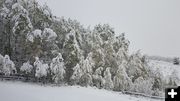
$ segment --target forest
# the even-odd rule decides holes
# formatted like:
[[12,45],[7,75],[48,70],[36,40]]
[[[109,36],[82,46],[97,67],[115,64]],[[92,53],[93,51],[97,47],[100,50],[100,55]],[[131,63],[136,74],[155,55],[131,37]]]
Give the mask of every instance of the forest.
[[163,78],[159,72],[152,72],[148,65],[148,58],[139,51],[132,54],[129,53],[129,40],[125,38],[125,33],[116,33],[112,27],[107,24],[98,24],[92,28],[86,28],[76,20],[68,19],[61,17],[57,17],[53,15],[50,9],[47,5],[40,6],[36,0],[1,0],[0,3],[0,71],[3,75],[12,75],[17,73],[36,78],[37,83],[39,79],[45,80],[50,83],[87,86],[94,86],[100,89],[104,89],[118,91],[130,91],[159,96],[163,94],[165,86],[171,85],[172,86],[177,85],[175,77],[166,82],[161,79]]

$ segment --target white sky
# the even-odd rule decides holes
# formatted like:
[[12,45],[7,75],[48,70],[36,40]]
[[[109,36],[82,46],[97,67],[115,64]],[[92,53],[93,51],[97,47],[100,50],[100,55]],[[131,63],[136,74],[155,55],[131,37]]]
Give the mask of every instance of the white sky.
[[130,48],[130,52],[133,52],[141,48],[141,52],[151,55],[170,56],[180,56],[180,0],[39,0],[42,5],[45,1],[51,9],[54,15],[59,17],[64,16],[65,18],[69,18],[78,20],[82,24],[86,26],[91,25],[91,27],[99,23],[107,23],[111,25],[115,29],[116,33],[120,33],[125,32],[127,38],[131,41]]

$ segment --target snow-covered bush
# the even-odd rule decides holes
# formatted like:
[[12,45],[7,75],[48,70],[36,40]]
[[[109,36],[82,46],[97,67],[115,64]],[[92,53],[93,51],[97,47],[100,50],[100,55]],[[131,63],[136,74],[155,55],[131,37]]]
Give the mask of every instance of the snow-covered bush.
[[176,86],[180,85],[180,78],[178,77],[178,73],[175,69],[170,76],[169,78],[168,85],[169,86],[173,86],[171,87]]
[[6,54],[3,60],[3,73],[6,75],[8,75],[16,73],[16,72],[15,63],[14,65],[13,61],[11,61],[9,56],[7,55]]
[[49,67],[48,64],[44,64],[40,61],[38,57],[34,58],[36,59],[34,63],[34,67],[36,68],[36,72],[35,75],[37,78],[46,77],[47,75],[47,71]]
[[63,60],[64,60],[60,52],[57,57],[53,58],[51,63],[50,66],[51,72],[53,76],[53,79],[55,83],[59,83],[63,81],[65,74],[65,68]]
[[133,88],[132,86],[133,91],[141,93],[144,93],[149,95],[153,94],[152,93],[153,79],[148,79],[146,80],[142,77],[140,77],[136,79],[133,85]]
[[30,63],[29,61],[24,63],[23,64],[20,69],[20,71],[24,72],[26,74],[32,73],[33,67]]
[[104,88],[109,90],[112,89],[113,89],[114,85],[112,80],[111,77],[110,67],[109,68],[108,66],[104,72]]

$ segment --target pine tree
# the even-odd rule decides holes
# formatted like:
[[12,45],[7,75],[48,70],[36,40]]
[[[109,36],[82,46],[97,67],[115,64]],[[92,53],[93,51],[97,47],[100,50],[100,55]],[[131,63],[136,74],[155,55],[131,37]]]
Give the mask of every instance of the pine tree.
[[110,68],[111,67],[107,67],[105,71],[104,72],[104,88],[110,90],[114,88],[114,86],[111,75]]
[[115,76],[114,76],[113,80],[114,86],[114,90],[120,91],[119,90],[123,91],[126,90],[126,91],[130,89],[132,85],[132,81],[131,80],[128,76],[126,72],[126,68],[127,64],[128,63],[122,62],[123,63],[119,66]]
[[64,60],[62,57],[61,53],[59,53],[57,57],[53,58],[51,63],[50,66],[51,72],[53,75],[53,79],[55,83],[62,83],[64,79],[65,73],[65,68],[63,60]]
[[93,63],[90,57],[91,57],[91,54],[88,54],[88,57],[84,60],[82,62],[82,69],[83,75],[81,76],[80,83],[82,86],[91,86],[92,84],[92,77],[93,69],[92,71],[93,66],[92,62]]
[[66,62],[65,63],[66,68],[67,72],[66,75],[66,79],[69,83],[70,81],[70,79],[73,73],[73,68],[80,60],[82,53],[80,49],[79,44],[77,40],[76,33],[76,31],[72,29],[71,32],[66,35],[65,40],[63,47],[63,55],[65,56],[64,58]]
[[74,84],[79,84],[80,82],[81,77],[83,74],[82,69],[78,63],[73,69],[73,75],[71,77],[71,82]]
[[102,75],[103,67],[100,67],[96,69],[93,76],[93,81],[94,87],[95,85],[98,89],[99,88],[103,87],[103,82],[104,84],[103,80],[104,82]]

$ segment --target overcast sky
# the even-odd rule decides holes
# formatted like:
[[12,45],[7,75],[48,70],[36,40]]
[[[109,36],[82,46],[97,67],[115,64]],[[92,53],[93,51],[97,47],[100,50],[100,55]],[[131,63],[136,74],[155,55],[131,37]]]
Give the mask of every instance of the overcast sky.
[[63,16],[67,18],[75,19],[85,26],[91,25],[91,27],[99,23],[107,23],[111,25],[115,29],[116,33],[120,33],[125,32],[127,38],[131,41],[130,48],[130,52],[133,52],[141,48],[141,52],[151,55],[170,56],[180,56],[180,0],[39,0],[42,5],[45,1],[51,9],[54,15],[59,17]]

